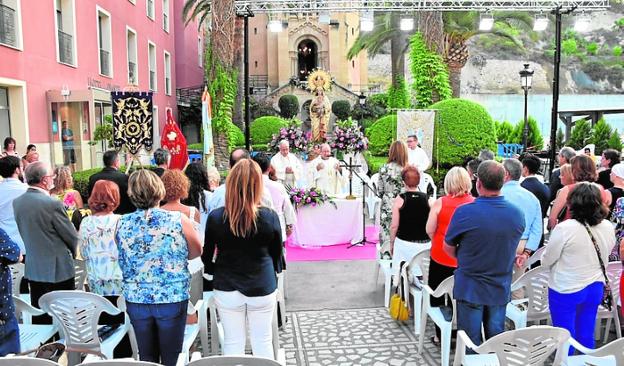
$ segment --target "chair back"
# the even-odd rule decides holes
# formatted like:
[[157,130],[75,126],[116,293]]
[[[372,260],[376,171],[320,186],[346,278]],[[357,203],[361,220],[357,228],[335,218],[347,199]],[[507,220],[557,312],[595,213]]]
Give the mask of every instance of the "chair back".
[[430,186],[431,187],[433,191],[431,197],[435,199],[437,198],[437,188],[433,179],[432,176],[426,173],[421,173],[421,177],[420,182],[418,187],[421,192],[428,194],[428,190]]
[[568,351],[567,342],[570,337],[569,331],[565,329],[548,326],[533,326],[505,332],[489,339],[475,350],[478,354],[495,353],[498,359],[500,366],[532,366],[543,365],[552,354],[556,352],[555,359],[552,365],[561,365],[564,354]]
[[[409,263],[407,267],[408,277],[408,282],[411,284],[421,283],[424,284],[428,284],[428,279],[430,260],[430,249],[425,249],[413,257]],[[418,276],[422,276],[422,280],[418,279]]]
[[379,180],[379,173],[376,173],[372,175],[370,181],[372,188],[373,186],[374,192],[372,192],[370,193],[376,195],[378,194]]
[[620,299],[620,292],[619,288],[620,284],[620,279],[622,274],[623,268],[622,262],[618,261],[614,261],[608,263],[606,268],[607,276],[609,280],[612,291],[613,301],[614,302],[613,306],[616,308]]
[[80,291],[53,291],[42,296],[39,301],[42,310],[52,316],[61,327],[62,333],[68,347],[89,349],[90,350],[101,351],[100,347],[101,343],[98,334],[98,321],[101,313],[105,312],[111,315],[118,315],[121,311],[113,305],[105,298],[97,294]]
[[540,319],[548,318],[550,315],[548,297],[548,284],[550,273],[549,267],[539,266],[523,274],[511,287],[522,286],[525,290],[525,297],[528,298],[527,320]]
[[541,260],[543,253],[545,250],[546,246],[542,246],[542,247],[537,249],[527,260],[525,263],[525,268],[530,268],[532,265]]
[[624,338],[619,338],[598,349],[591,353],[591,356],[600,357],[609,356],[613,355],[615,357],[617,365],[624,365]]
[[20,287],[23,276],[24,278],[25,266],[23,263],[17,263],[9,266],[10,268],[12,280],[12,294],[16,296],[20,295]]
[[87,274],[86,268],[86,264],[84,260],[80,260],[76,259],[74,260],[75,266],[75,289],[78,290],[84,291],[85,287],[84,286]]
[[111,360],[93,361],[85,362],[77,366],[162,366],[159,364],[145,361],[141,361],[128,359],[129,360]]
[[4,357],[0,359],[0,366],[61,366],[57,363],[49,360],[39,358],[27,357]]
[[45,314],[45,312],[41,310],[34,307],[19,297],[20,296],[13,295],[13,299],[15,307],[15,315],[17,320],[21,323],[25,323],[25,318],[24,313],[37,316]]
[[190,362],[187,366],[280,366],[280,363],[274,360],[259,357],[249,356],[213,356],[209,357],[203,358]]

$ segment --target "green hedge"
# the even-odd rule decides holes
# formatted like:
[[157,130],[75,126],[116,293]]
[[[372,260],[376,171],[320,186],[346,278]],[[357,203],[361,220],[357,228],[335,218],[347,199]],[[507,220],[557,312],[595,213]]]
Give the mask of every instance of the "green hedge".
[[265,116],[257,119],[252,122],[250,128],[251,141],[253,145],[265,144],[269,143],[272,139],[272,134],[278,134],[282,127],[287,127],[288,123],[287,121],[279,117],[271,116]]
[[230,147],[237,146],[245,145],[245,138],[244,134],[239,127],[232,123],[228,123],[228,144]]
[[[88,188],[89,178],[93,175],[100,172],[103,168],[94,168],[89,170],[79,171],[72,174],[73,180],[74,189],[80,192],[82,198],[86,206],[88,199]],[[120,166],[119,171],[125,172],[126,168],[125,166]],[[151,168],[156,166],[146,165],[145,168]],[[139,166],[135,164],[132,170],[133,171]]]
[[381,166],[387,162],[387,156],[374,156],[370,154],[365,154],[365,158],[367,163],[370,174],[371,175],[378,173]]
[[388,155],[389,148],[394,139],[396,127],[397,119],[396,115],[388,115],[381,118],[374,123],[370,127],[366,129],[366,135],[369,141],[368,149],[371,154],[375,156],[379,156]]
[[336,116],[338,120],[346,120],[349,118],[351,111],[351,106],[348,100],[337,100],[332,103],[331,108],[334,115]]
[[278,106],[280,109],[280,116],[286,119],[290,119],[296,116],[299,112],[299,102],[296,96],[291,94],[287,94],[280,97],[278,101]]
[[477,103],[467,100],[458,98],[445,100],[434,104],[429,108],[438,110],[439,123],[437,127],[437,136],[435,140],[439,141],[439,146],[435,147],[433,160],[439,162],[442,169],[462,164],[465,158],[477,156],[480,150],[485,149],[496,151],[496,133],[493,120],[484,107]]

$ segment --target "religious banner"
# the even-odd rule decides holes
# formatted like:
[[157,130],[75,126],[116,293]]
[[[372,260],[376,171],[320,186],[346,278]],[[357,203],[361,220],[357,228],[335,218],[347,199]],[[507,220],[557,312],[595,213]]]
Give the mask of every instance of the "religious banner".
[[206,164],[207,167],[214,166],[214,146],[213,142],[211,121],[212,117],[212,102],[211,97],[206,87],[202,96],[202,117],[203,139],[203,153]]
[[187,143],[185,138],[174,119],[171,110],[168,108],[166,115],[167,119],[161,135],[161,146],[169,151],[171,155],[171,159],[169,167],[171,169],[176,169],[183,170],[188,163],[189,159],[187,148]]
[[397,140],[405,142],[407,139],[408,135],[415,133],[418,139],[420,145],[425,151],[429,157],[433,156],[434,135],[435,121],[435,110],[399,110],[397,113],[397,129],[396,134]]
[[151,151],[153,144],[153,114],[152,93],[140,92],[111,92],[112,102],[113,128],[113,146],[118,150],[124,147],[133,155],[138,153],[141,148]]

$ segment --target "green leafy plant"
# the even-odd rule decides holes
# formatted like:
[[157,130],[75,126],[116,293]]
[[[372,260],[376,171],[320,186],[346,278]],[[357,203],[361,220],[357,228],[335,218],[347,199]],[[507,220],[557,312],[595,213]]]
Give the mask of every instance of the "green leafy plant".
[[226,72],[221,65],[218,64],[215,78],[209,86],[209,91],[213,99],[213,111],[212,126],[215,131],[227,133],[228,129],[228,123],[231,123],[232,119],[232,113],[235,103],[238,89],[237,82],[237,75],[236,71]]
[[436,139],[437,144],[434,148],[433,160],[443,168],[449,168],[456,165],[461,165],[467,157],[473,157],[478,155],[479,151],[483,149],[496,150],[496,133],[493,120],[484,107],[477,103],[464,99],[457,98],[441,101],[432,105],[431,109],[437,110],[439,121],[436,125]]
[[591,126],[586,120],[582,119],[577,121],[576,122],[574,127],[572,130],[570,138],[567,143],[570,146],[576,150],[583,148],[591,137]]
[[374,174],[379,172],[379,170],[387,161],[387,157],[385,156],[374,156],[368,151],[364,153],[364,156],[368,166],[370,174]]
[[563,41],[561,47],[562,45],[562,53],[567,56],[569,56],[576,55],[578,51],[578,47],[576,39],[572,38]]
[[252,122],[250,128],[250,133],[253,144],[266,144],[270,142],[274,134],[278,134],[281,128],[288,126],[288,121],[282,118],[273,116],[265,116],[257,119]]
[[614,149],[618,151],[622,151],[623,147],[622,141],[620,137],[619,133],[617,129],[614,129],[611,134],[608,141],[608,146],[609,148]]
[[371,154],[377,156],[383,156],[388,154],[390,144],[393,142],[396,129],[397,117],[394,115],[388,115],[379,119],[368,128],[367,128],[365,133],[369,141],[368,147]]
[[613,46],[612,52],[613,56],[618,57],[622,56],[623,52],[622,46],[617,45],[619,46]]
[[349,101],[345,100],[338,100],[333,102],[331,106],[332,112],[339,120],[346,120],[349,118],[351,111],[351,106]]
[[378,93],[376,94],[370,95],[367,99],[366,103],[374,106],[378,106],[384,108],[384,109],[388,107],[388,94],[386,93]]
[[413,82],[411,86],[416,102],[416,108],[427,108],[435,101],[449,99],[452,95],[452,91],[450,86],[447,68],[441,56],[434,52],[430,51],[424,41],[421,33],[415,33],[410,39],[410,66],[413,77]]
[[506,121],[500,122],[495,120],[495,126],[497,141],[501,143],[513,143],[513,135],[514,127],[510,122]]
[[596,42],[592,42],[587,45],[586,50],[588,55],[592,55],[594,56],[598,54],[599,46]]
[[[534,150],[541,150],[544,144],[544,140],[537,122],[533,117],[529,116],[527,120],[528,124],[527,145],[527,149]],[[520,144],[522,143],[524,127],[524,120],[520,120],[516,125],[513,132],[512,142]]]
[[559,151],[564,145],[565,147],[565,136],[563,131],[560,127],[557,131],[556,138],[556,144],[555,142],[556,149],[554,150]]
[[100,141],[107,141],[107,148],[113,148],[113,132],[112,115],[104,115],[104,122],[96,127],[91,141],[90,140],[89,145],[93,146],[97,145]]
[[280,115],[282,118],[289,119],[295,117],[299,112],[299,105],[298,98],[294,95],[288,94],[280,97],[278,102],[278,106],[280,109]]
[[612,134],[612,128],[602,117],[596,124],[593,128],[593,131],[589,140],[589,142],[595,145],[594,155],[601,155],[603,151],[609,147],[608,142]]
[[387,104],[389,109],[395,109],[410,108],[410,100],[405,80],[403,78],[399,78],[397,82],[397,86],[391,86],[388,91],[388,97]]
[[614,22],[614,27],[618,29],[624,29],[624,17],[619,19]]
[[231,148],[243,146],[245,145],[245,138],[243,133],[240,128],[233,124],[234,123],[230,123],[227,125],[228,135],[228,144]]

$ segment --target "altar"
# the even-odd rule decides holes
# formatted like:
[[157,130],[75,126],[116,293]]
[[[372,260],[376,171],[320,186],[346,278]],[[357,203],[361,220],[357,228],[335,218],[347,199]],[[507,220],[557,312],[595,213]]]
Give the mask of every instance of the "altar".
[[354,200],[349,200],[341,198],[334,198],[336,207],[329,203],[313,207],[308,205],[299,208],[297,212],[297,221],[291,239],[293,245],[305,247],[313,247],[328,246],[349,243],[355,243],[362,240],[363,229],[362,212],[362,203],[361,198]]

